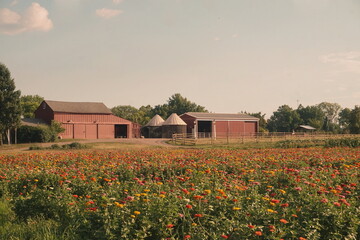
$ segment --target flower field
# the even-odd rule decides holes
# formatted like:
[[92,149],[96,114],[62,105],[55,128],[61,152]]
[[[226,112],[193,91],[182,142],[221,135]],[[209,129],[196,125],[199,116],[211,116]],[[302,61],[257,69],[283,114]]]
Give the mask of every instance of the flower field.
[[43,152],[0,156],[0,239],[200,239],[360,239],[360,190],[359,185],[360,149],[340,148],[325,149],[319,148],[301,149],[233,150],[222,149],[200,150],[179,149],[165,150],[107,151]]

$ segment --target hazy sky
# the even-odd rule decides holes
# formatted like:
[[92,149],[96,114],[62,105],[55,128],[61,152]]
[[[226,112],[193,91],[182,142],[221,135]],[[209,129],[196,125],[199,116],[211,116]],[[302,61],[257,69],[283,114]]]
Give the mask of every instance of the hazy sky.
[[287,104],[294,108],[300,103],[305,106],[317,104],[324,101],[338,103],[343,107],[353,107],[360,102],[360,0],[33,0],[0,0],[0,61],[9,67],[18,89],[25,95],[39,95],[49,100],[72,101],[103,101],[109,108],[119,105],[130,105],[134,106],[163,104],[173,93],[178,93],[214,112],[236,113],[242,111],[267,113],[267,117],[281,105]]

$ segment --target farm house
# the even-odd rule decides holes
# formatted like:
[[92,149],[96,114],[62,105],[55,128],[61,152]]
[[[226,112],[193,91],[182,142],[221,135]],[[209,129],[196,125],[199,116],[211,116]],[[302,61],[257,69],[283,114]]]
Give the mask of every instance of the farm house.
[[140,136],[140,132],[135,134],[134,131],[140,131],[140,127],[138,126],[133,127],[133,123],[125,119],[115,116],[103,103],[95,102],[69,102],[45,100],[40,105],[35,112],[35,118],[44,120],[48,125],[53,120],[60,122],[65,130],[60,136],[60,137],[68,139],[100,139],[123,138],[131,138],[135,136]]
[[180,117],[187,125],[187,133],[193,133],[197,138],[206,137],[225,137],[230,136],[234,137],[243,136],[247,136],[257,134],[258,130],[259,119],[255,117],[245,114],[229,114],[215,113],[193,112],[189,112],[181,115]]

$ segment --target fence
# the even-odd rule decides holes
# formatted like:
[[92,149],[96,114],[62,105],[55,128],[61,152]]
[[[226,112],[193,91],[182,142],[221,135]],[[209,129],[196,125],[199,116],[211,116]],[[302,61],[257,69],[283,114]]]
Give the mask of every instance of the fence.
[[220,133],[216,133],[216,137],[209,132],[199,132],[196,138],[194,134],[173,134],[172,140],[174,144],[187,145],[197,145],[220,144],[240,143],[255,142],[272,142],[284,140],[300,140],[323,139],[351,137],[360,137],[360,135],[350,134],[343,134],[321,133],[314,133],[298,132],[294,133],[290,132],[280,132],[258,133],[247,133],[249,134],[231,133],[226,132]]

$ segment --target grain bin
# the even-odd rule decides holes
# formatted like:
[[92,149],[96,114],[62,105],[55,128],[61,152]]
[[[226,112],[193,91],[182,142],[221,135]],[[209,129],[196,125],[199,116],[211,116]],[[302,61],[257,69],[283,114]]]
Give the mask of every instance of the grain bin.
[[172,138],[172,135],[175,134],[186,134],[186,130],[187,124],[175,113],[174,113],[170,115],[170,116],[162,125],[162,137],[165,138]]
[[161,138],[162,136],[162,125],[164,121],[162,117],[157,114],[142,128],[142,131],[143,135],[147,138]]

